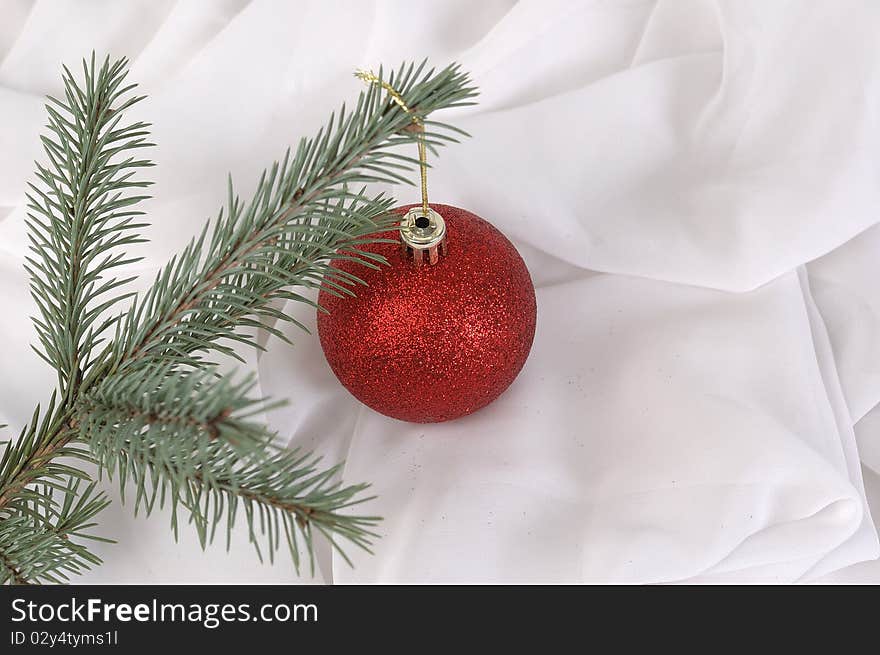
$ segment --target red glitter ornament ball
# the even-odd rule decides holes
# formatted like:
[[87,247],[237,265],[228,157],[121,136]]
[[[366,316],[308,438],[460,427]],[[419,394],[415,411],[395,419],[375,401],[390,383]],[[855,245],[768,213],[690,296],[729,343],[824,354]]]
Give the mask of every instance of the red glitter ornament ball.
[[[495,400],[514,380],[527,359],[534,336],[536,320],[536,302],[533,284],[524,262],[510,241],[487,221],[461,208],[431,203],[431,207],[445,219],[448,253],[440,256],[438,263],[416,265],[398,243],[372,243],[363,249],[385,255],[390,265],[374,270],[344,259],[333,264],[363,279],[368,285],[355,288],[356,296],[340,298],[322,290],[318,303],[330,312],[317,314],[320,340],[329,365],[342,384],[360,401],[380,413],[401,420],[423,423],[446,421],[470,414]],[[402,214],[414,205],[394,210]],[[388,238],[398,238],[397,232],[388,232]]]

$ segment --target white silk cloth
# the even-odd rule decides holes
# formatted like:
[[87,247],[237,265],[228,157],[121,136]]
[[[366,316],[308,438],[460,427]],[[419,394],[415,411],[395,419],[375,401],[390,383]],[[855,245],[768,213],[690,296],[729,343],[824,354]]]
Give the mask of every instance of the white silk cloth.
[[[25,274],[24,192],[40,150],[44,94],[60,92],[59,62],[73,64],[93,50],[132,59],[132,77],[149,96],[136,113],[154,124],[150,243],[140,247],[142,284],[219,209],[229,170],[245,194],[261,170],[362,88],[351,71],[428,57],[437,67],[458,60],[482,89],[479,105],[436,116],[471,132],[473,138],[444,150],[430,174],[431,199],[476,211],[507,234],[521,250],[537,286],[538,324],[533,351],[520,377],[496,403],[470,417],[438,426],[400,423],[363,408],[337,383],[324,360],[316,337],[285,326],[295,345],[264,337],[268,352],[245,354],[266,395],[292,401],[267,419],[293,443],[345,461],[346,482],[370,481],[377,496],[361,509],[385,517],[373,555],[353,551],[353,569],[321,544],[316,575],[296,575],[283,553],[273,565],[259,565],[240,526],[229,554],[218,544],[203,554],[187,529],[175,545],[166,514],[137,519],[118,502],[103,514],[100,532],[121,542],[100,549],[107,563],[80,579],[89,582],[689,582],[880,581],[877,536],[862,482],[880,498],[880,382],[880,6],[876,2],[713,0],[243,2],[0,0],[0,291],[6,307],[0,326],[0,422],[19,428],[50,391],[55,375],[31,352],[33,311]],[[314,328],[313,312],[302,305],[290,310]],[[404,203],[416,200],[415,189],[392,189]]]

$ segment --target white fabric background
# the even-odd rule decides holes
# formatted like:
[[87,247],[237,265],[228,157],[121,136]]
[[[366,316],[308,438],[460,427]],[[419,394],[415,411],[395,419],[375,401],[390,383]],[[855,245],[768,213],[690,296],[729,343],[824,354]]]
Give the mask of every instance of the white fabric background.
[[[5,304],[0,329],[0,421],[18,427],[49,393],[54,375],[30,352],[32,306],[24,273],[23,192],[39,150],[43,95],[59,91],[59,66],[94,50],[132,58],[132,76],[150,96],[137,112],[155,125],[155,198],[147,204],[153,224],[140,269],[148,278],[219,207],[228,170],[245,191],[261,169],[360,88],[351,71],[428,56],[436,66],[459,60],[482,88],[481,104],[446,115],[475,137],[445,152],[431,176],[432,199],[473,209],[510,235],[525,256],[538,290],[538,329],[532,354],[518,381],[493,406],[457,422],[428,426],[396,423],[358,405],[338,384],[323,360],[316,337],[292,332],[294,348],[269,338],[267,355],[247,355],[265,394],[293,399],[268,419],[294,442],[346,461],[345,480],[372,482],[379,497],[364,509],[387,517],[374,556],[355,552],[355,569],[322,551],[317,576],[296,576],[284,558],[272,566],[258,564],[240,530],[229,554],[220,545],[203,554],[189,533],[174,545],[165,516],[137,518],[117,503],[103,515],[103,531],[120,542],[101,551],[107,563],[82,579],[91,582],[453,582],[880,581],[877,536],[864,492],[880,501],[880,78],[880,6],[876,2],[711,0],[245,2],[0,0],[0,294]],[[313,326],[312,312],[301,306],[293,311]]]

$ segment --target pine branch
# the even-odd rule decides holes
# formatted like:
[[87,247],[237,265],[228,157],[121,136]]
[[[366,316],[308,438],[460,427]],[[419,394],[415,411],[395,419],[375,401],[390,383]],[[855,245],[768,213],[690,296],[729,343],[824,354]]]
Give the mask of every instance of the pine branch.
[[[178,507],[186,509],[203,545],[211,542],[219,524],[225,520],[227,538],[241,506],[258,554],[267,549],[271,559],[284,538],[298,568],[300,542],[312,553],[312,535],[322,533],[338,549],[338,536],[367,549],[377,518],[350,516],[346,510],[361,501],[365,485],[342,486],[334,481],[340,467],[318,471],[314,457],[274,447],[272,433],[247,417],[266,406],[261,400],[248,397],[249,383],[220,379],[207,353],[236,356],[234,342],[257,346],[252,333],[257,327],[284,338],[273,322],[294,319],[276,308],[280,301],[310,302],[295,287],[320,287],[345,295],[359,279],[329,266],[333,259],[354,258],[371,267],[383,262],[358,248],[392,225],[391,200],[349,191],[351,184],[407,181],[401,174],[418,162],[393,150],[420,137],[408,130],[412,118],[374,87],[361,93],[355,113],[342,112],[314,137],[265,171],[250,202],[243,204],[229,185],[227,206],[159,275],[142,299],[134,298],[129,311],[107,318],[109,308],[128,296],[118,291],[128,280],[102,280],[107,270],[133,261],[120,248],[140,241],[133,205],[145,197],[124,195],[148,183],[132,180],[133,170],[151,163],[121,156],[128,150],[146,146],[146,123],[120,127],[121,111],[140,99],[125,99],[125,60],[96,69],[94,60],[84,67],[84,89],[65,68],[66,103],[55,100],[48,108],[52,137],[43,140],[50,167],[38,165],[37,174],[44,187],[31,186],[29,224],[35,256],[27,261],[40,318],[35,319],[44,359],[58,370],[60,394],[38,424],[38,413],[17,442],[7,445],[0,468],[0,535],[24,531],[32,502],[46,510],[23,552],[0,541],[0,561],[12,580],[46,579],[95,561],[82,546],[58,537],[66,515],[58,509],[74,505],[79,482],[89,476],[57,458],[97,461],[124,486],[131,480],[136,490],[135,510],[169,502],[176,533]],[[419,114],[464,104],[475,92],[455,66],[435,73],[404,65],[391,80]],[[425,137],[430,149],[452,140],[451,127],[434,122]],[[38,485],[65,494],[63,503],[34,492]],[[112,326],[114,339],[93,354]],[[86,506],[96,513],[102,505],[97,501]]]
[[81,489],[82,480],[68,476],[64,485],[38,487],[33,489],[23,511],[0,522],[0,584],[9,583],[15,584],[58,583],[68,579],[70,574],[78,574],[101,563],[100,559],[89,551],[79,540],[109,541],[93,535],[88,531],[95,525],[93,518],[108,505],[109,501],[103,493],[96,492],[95,483],[90,483]]
[[[142,506],[149,515],[156,506],[171,505],[175,535],[178,529],[177,510],[181,506],[189,511],[203,547],[212,541],[221,518],[227,523],[227,544],[240,502],[245,508],[250,536],[261,558],[264,548],[272,560],[283,535],[297,567],[299,563],[298,540],[312,552],[312,526],[326,536],[345,558],[332,534],[337,534],[368,550],[370,529],[379,519],[338,514],[339,509],[366,501],[355,498],[367,485],[344,487],[332,482],[338,466],[318,473],[314,457],[274,446],[274,435],[261,423],[250,420],[253,415],[269,408],[264,402],[248,397],[254,380],[232,381],[231,377],[219,378],[213,368],[181,372],[167,364],[124,376],[111,376],[81,402],[80,428],[103,469],[116,476],[124,495],[127,480],[134,480],[137,493],[135,512]],[[258,513],[262,530],[254,522]]]
[[35,500],[49,501],[42,497],[34,497],[27,487],[39,484],[61,489],[60,482],[70,478],[89,481],[89,474],[62,462],[79,460],[90,462],[94,461],[88,450],[70,441],[70,431],[68,427],[70,412],[56,404],[56,397],[54,393],[40,421],[40,406],[35,411],[31,421],[22,431],[18,439],[8,444],[0,461],[0,522],[10,514],[27,512],[28,504]]
[[50,136],[41,137],[49,165],[36,164],[37,176],[43,187],[30,183],[27,226],[34,256],[26,258],[32,294],[42,317],[32,317],[43,349],[41,356],[58,371],[61,394],[66,400],[74,396],[92,349],[101,342],[102,334],[114,323],[113,319],[98,322],[108,309],[129,295],[118,290],[132,279],[104,278],[113,269],[139,260],[128,257],[119,249],[143,241],[135,231],[147,224],[134,222],[144,213],[130,208],[147,196],[130,194],[131,190],[146,188],[151,182],[133,180],[134,173],[153,164],[130,156],[120,161],[118,156],[148,147],[146,123],[121,124],[125,110],[141,100],[142,96],[126,97],[135,85],[124,85],[127,61],[123,59],[111,65],[108,59],[97,69],[94,53],[89,64],[83,63],[84,84],[80,87],[69,70],[64,67],[65,101],[50,97],[47,108]]
[[[152,165],[149,161],[123,156],[148,146],[145,122],[122,124],[124,111],[142,99],[130,93],[135,85],[124,85],[126,60],[98,65],[93,54],[90,62],[83,61],[81,86],[68,68],[64,67],[65,100],[50,98],[47,108],[49,136],[41,137],[48,165],[36,163],[37,184],[29,184],[27,225],[31,254],[26,259],[33,297],[40,317],[32,317],[42,349],[36,352],[58,372],[58,388],[40,422],[39,407],[15,444],[7,444],[0,466],[0,531],[11,538],[21,532],[13,547],[0,545],[11,579],[21,581],[25,572],[39,581],[53,581],[65,570],[72,571],[98,561],[85,547],[66,538],[64,509],[78,499],[80,481],[90,479],[76,461],[94,461],[87,449],[73,442],[73,406],[92,353],[117,318],[105,318],[108,310],[129,295],[120,290],[130,279],[107,278],[115,268],[135,261],[119,249],[143,241],[135,231],[145,224],[136,222],[142,213],[131,208],[146,196],[131,193],[150,184],[133,178],[137,170]],[[102,501],[86,506],[97,513],[106,504]],[[91,485],[79,499],[84,502],[94,493]],[[36,522],[34,504],[43,512],[43,519]],[[13,562],[25,562],[16,572]],[[39,488],[57,493],[38,493]]]
[[76,414],[83,440],[90,441],[92,452],[99,455],[104,451],[96,444],[107,439],[102,433],[110,429],[114,440],[126,441],[148,429],[154,448],[160,451],[163,459],[181,461],[188,460],[208,443],[218,440],[240,450],[240,455],[249,456],[264,449],[270,441],[264,424],[249,419],[273,406],[248,396],[256,383],[251,375],[238,382],[233,375],[221,376],[214,367],[196,370],[181,370],[170,363],[141,368],[129,374],[110,376],[80,398]]

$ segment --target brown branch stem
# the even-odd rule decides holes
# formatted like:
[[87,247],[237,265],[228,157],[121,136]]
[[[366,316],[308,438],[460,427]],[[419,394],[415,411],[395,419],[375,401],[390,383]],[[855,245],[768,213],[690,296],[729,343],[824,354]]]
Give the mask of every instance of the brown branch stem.
[[0,551],[0,564],[7,569],[11,573],[12,579],[14,584],[25,585],[29,585],[30,583],[24,575],[2,551]]

